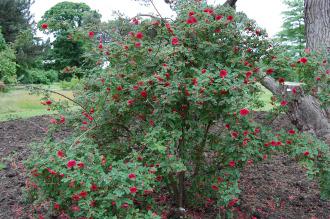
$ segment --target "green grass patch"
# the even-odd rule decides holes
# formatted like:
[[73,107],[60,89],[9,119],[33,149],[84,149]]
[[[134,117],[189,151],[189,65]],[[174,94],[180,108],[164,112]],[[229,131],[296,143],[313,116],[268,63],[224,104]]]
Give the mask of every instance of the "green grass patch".
[[6,165],[4,163],[0,163],[0,171],[6,168]]
[[[23,87],[16,87],[18,88],[12,89],[5,93],[0,93],[0,121],[4,121],[12,119],[25,118],[41,115],[55,113],[47,111],[47,107],[41,104],[40,101],[43,95],[30,94],[28,90]],[[73,94],[72,91],[64,91],[59,89],[58,85],[52,85],[46,89],[54,90],[72,98]],[[51,98],[55,100],[61,100],[65,98],[55,94],[51,94]]]
[[264,104],[264,106],[255,110],[260,111],[271,111],[269,110],[273,109],[273,105],[271,105],[271,98],[273,95],[270,91],[265,88],[264,86],[260,85],[261,89],[261,92],[260,99]]

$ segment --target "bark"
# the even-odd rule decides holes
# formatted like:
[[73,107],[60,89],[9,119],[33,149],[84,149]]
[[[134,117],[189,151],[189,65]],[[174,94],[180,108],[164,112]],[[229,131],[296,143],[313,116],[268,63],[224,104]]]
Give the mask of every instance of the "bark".
[[330,0],[305,0],[305,31],[307,47],[312,50],[327,49],[329,52],[330,46]]
[[[295,99],[288,104],[288,110],[287,114],[292,124],[296,126],[298,130],[314,134],[320,139],[324,140],[330,146],[330,124],[325,110],[321,108],[320,102],[314,97],[310,95],[305,95],[301,92]],[[260,83],[269,90],[275,95],[280,95],[287,91],[283,90],[273,78],[266,76]]]

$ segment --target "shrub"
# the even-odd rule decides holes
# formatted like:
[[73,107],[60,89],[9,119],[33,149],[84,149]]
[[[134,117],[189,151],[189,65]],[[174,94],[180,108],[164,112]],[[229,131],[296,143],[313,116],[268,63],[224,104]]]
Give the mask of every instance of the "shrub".
[[77,77],[72,77],[70,81],[62,81],[61,80],[60,85],[62,89],[72,90],[77,89],[78,85],[79,85],[80,81]]
[[13,50],[9,48],[5,48],[7,49],[0,51],[0,80],[1,80],[8,84],[16,82],[16,70],[15,55]]
[[28,69],[30,70],[27,70],[27,76],[21,80],[25,83],[38,84],[49,84],[58,81],[58,72],[54,70],[33,69],[32,69]]
[[178,9],[178,18],[172,22],[161,19],[140,21],[135,19],[131,25],[134,32],[107,45],[97,44],[101,55],[105,53],[110,63],[110,69],[97,76],[92,75],[85,79],[83,89],[73,101],[82,109],[69,115],[65,106],[48,100],[44,102],[52,109],[60,111],[60,115],[51,120],[54,131],[66,123],[76,127],[72,137],[57,143],[51,139],[40,147],[37,154],[27,164],[32,173],[30,197],[37,204],[46,204],[50,207],[49,214],[66,215],[77,218],[107,218],[112,217],[125,218],[167,218],[172,210],[180,214],[184,214],[184,209],[196,209],[205,208],[216,211],[220,208],[229,210],[239,203],[238,181],[242,168],[265,158],[274,151],[285,151],[308,163],[307,167],[314,170],[311,174],[318,175],[319,163],[324,163],[328,153],[325,146],[311,147],[310,140],[302,141],[303,136],[295,130],[284,131],[273,135],[270,129],[262,126],[254,121],[252,111],[248,109],[258,103],[259,81],[265,76],[270,66],[265,66],[262,61],[269,58],[269,45],[264,32],[243,14],[226,7],[207,8],[202,4],[196,3]]

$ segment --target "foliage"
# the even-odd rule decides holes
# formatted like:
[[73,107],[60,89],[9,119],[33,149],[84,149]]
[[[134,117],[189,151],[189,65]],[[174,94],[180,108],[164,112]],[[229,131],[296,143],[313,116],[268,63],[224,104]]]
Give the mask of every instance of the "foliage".
[[47,44],[48,43],[43,43],[41,39],[35,37],[31,29],[27,29],[20,32],[16,38],[15,42],[13,43],[13,47],[16,51],[16,62],[18,66],[17,73],[17,77],[19,78],[23,78],[23,81],[27,81],[24,78],[28,77],[28,69],[33,68],[42,68],[41,58],[43,51]]
[[31,5],[34,2],[31,0],[1,0],[0,3],[0,25],[2,29],[6,42],[10,43],[14,42],[16,38],[19,34],[20,32],[30,28],[30,25],[32,17],[30,13],[30,9]]
[[[300,160],[310,162],[311,176],[322,176],[327,165],[322,162],[318,162],[317,153],[327,158],[328,152],[323,146],[312,147],[297,130],[286,130],[273,135],[270,129],[255,122],[250,108],[260,104],[258,100],[260,89],[258,82],[270,71],[273,52],[266,37],[266,33],[244,15],[224,6],[212,7],[197,2],[188,4],[177,5],[178,17],[173,21],[161,19],[141,20],[136,18],[131,21],[132,31],[122,38],[119,33],[107,46],[97,41],[98,54],[101,61],[105,55],[111,66],[100,74],[90,75],[84,81],[83,90],[77,93],[74,101],[81,109],[69,114],[65,103],[55,102],[46,97],[43,103],[48,107],[60,113],[51,120],[51,129],[55,130],[66,124],[76,127],[74,134],[69,138],[57,143],[50,139],[38,149],[38,155],[33,156],[27,164],[31,173],[30,200],[40,205],[49,204],[51,210],[47,214],[67,215],[71,217],[116,218],[156,218],[169,216],[174,204],[176,213],[183,214],[185,209],[198,209],[202,207],[218,212],[219,208],[229,210],[239,202],[239,193],[238,182],[241,170],[254,162],[260,161],[275,151],[284,151],[295,156]],[[287,106],[279,105],[277,112],[285,111]]]
[[81,27],[90,25],[91,26],[98,25],[100,22],[101,15],[95,11],[91,10],[87,4],[83,3],[77,3],[65,1],[66,2],[61,2],[57,4],[47,11],[39,22],[38,26],[41,27],[42,24],[46,23],[48,26],[48,31],[52,33],[60,33],[63,31],[67,31]]
[[6,44],[0,29],[0,81],[4,81],[6,83],[14,83],[16,80],[16,71],[15,54],[13,50],[9,47]]
[[302,56],[300,52],[304,49],[306,44],[305,35],[304,12],[304,0],[283,0],[284,4],[288,7],[288,10],[283,12],[284,20],[282,27],[282,30],[278,33],[277,38],[279,42],[287,47],[286,49],[289,50],[289,55],[298,56]]
[[[95,64],[96,60],[85,56],[92,48],[91,43],[87,40],[88,36],[84,30],[90,28],[95,29],[100,23],[101,15],[97,12],[90,9],[88,5],[83,3],[61,2],[56,5],[47,11],[45,13],[42,19],[39,23],[39,27],[45,31],[45,33],[54,33],[56,38],[52,43],[53,49],[49,50],[46,59],[50,61],[55,60],[46,66],[61,72],[59,76],[59,80],[69,80],[74,76],[82,77],[81,72],[72,72],[72,69],[77,69],[82,68],[87,69],[91,68],[91,64]],[[43,29],[41,24],[47,24],[47,28]]]
[[77,89],[79,84],[80,84],[80,79],[76,78],[78,77],[74,77],[69,81],[61,81],[60,83],[60,87],[65,90],[73,90]]
[[46,70],[40,69],[34,68],[36,69],[28,69],[27,72],[26,77],[22,79],[24,83],[37,84],[50,84],[54,82],[58,81],[58,72],[54,70]]

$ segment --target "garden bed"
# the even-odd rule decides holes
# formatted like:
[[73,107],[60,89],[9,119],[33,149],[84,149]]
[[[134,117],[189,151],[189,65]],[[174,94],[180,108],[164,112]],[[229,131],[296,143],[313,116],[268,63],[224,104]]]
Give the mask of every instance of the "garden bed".
[[[246,215],[253,215],[259,218],[308,218],[329,219],[330,215],[330,201],[322,201],[320,198],[319,190],[316,182],[308,180],[304,170],[293,160],[280,154],[268,159],[261,163],[248,166],[243,173],[240,182],[241,193],[240,200],[241,218],[252,218]],[[0,164],[5,164],[2,168],[0,165],[0,178],[1,182],[0,195],[0,218],[28,218],[28,206],[24,206],[24,200],[22,190],[26,185],[26,175],[23,162],[29,154],[29,149],[28,145],[33,142],[40,141],[46,136],[47,125],[50,117],[44,116],[42,117],[33,117],[29,119],[19,120],[14,120],[0,123]],[[289,125],[286,118],[279,118],[273,122],[273,126],[276,127]],[[69,129],[64,129],[56,134],[56,138],[66,136],[70,133]],[[263,121],[265,114],[258,112],[257,118]],[[206,218],[205,215],[200,214],[194,218]]]

